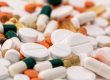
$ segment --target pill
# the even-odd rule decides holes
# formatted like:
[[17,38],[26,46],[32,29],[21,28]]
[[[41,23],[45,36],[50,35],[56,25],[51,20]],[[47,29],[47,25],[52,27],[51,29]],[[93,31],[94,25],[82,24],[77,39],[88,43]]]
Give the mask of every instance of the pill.
[[47,5],[43,7],[39,16],[38,17],[36,24],[37,26],[37,30],[40,31],[44,31],[44,29],[45,29],[51,14],[52,9],[51,8],[51,7]]
[[2,52],[0,50],[0,58],[2,58]]
[[101,47],[105,47],[110,46],[110,37],[105,35],[101,35],[103,36],[97,36],[96,39],[98,41],[98,45]]
[[8,60],[12,63],[15,63],[19,61],[20,59],[20,54],[17,50],[13,49],[9,49],[5,54],[4,58]]
[[102,15],[102,17],[108,20],[110,19],[110,10],[105,11]]
[[9,76],[8,69],[5,67],[0,65],[0,80],[3,80]]
[[75,46],[82,44],[89,43],[89,41],[87,37],[79,33],[74,33],[76,34],[73,34],[66,38],[63,42],[67,44],[72,47]]
[[42,71],[46,71],[44,70],[50,69],[61,66],[64,66],[63,61],[60,59],[52,59],[54,60],[45,61],[37,63],[34,67],[35,70],[41,72]]
[[53,59],[54,58],[61,58],[62,59],[69,56],[70,54],[71,56],[71,49],[67,44],[61,43],[57,43],[59,44],[53,44],[49,49],[50,53]]
[[17,34],[13,31],[9,30],[11,31],[9,31],[5,34],[6,38],[11,39],[9,38],[16,37],[17,37]]
[[33,14],[35,13],[28,15],[26,15],[20,18],[19,22],[23,23],[26,27],[28,27],[36,29],[36,24],[35,23],[37,19],[38,14]]
[[6,60],[7,59],[0,58],[0,66],[10,67],[9,66],[11,65],[10,61]]
[[1,0],[0,5],[0,7],[9,6],[6,2],[2,2]]
[[13,80],[30,80],[29,77],[23,74],[17,74],[15,75]]
[[0,29],[1,31],[0,32],[5,34],[7,32],[10,30],[14,31],[15,33],[17,30],[17,29],[15,25],[11,24],[3,24],[5,25],[1,24],[0,25]]
[[86,1],[85,3],[85,7],[89,8],[95,6],[95,3],[91,1]]
[[105,27],[105,31],[107,35],[110,35],[110,26],[106,28]]
[[100,48],[95,51],[93,55],[93,57],[94,57],[98,60],[104,63],[109,65],[110,59],[109,60],[110,56],[110,53],[109,55],[110,51],[110,48],[108,47],[102,47],[104,48]]
[[71,66],[73,67],[69,67],[67,70],[67,79],[70,80],[96,80],[96,76],[95,73],[92,72],[88,70],[87,69],[80,66]]
[[104,35],[105,33],[105,31],[101,28],[97,26],[93,25],[88,25],[87,27],[86,25],[87,32],[89,36],[95,37],[100,35]]
[[62,2],[62,0],[52,0],[54,1],[50,0],[47,0],[48,3],[54,6],[57,6],[61,4]]
[[22,45],[21,46],[20,51],[23,55],[25,57],[32,57],[36,59],[37,60],[47,60],[49,56],[50,53],[49,52],[47,48],[42,45],[35,43],[26,43]]
[[45,36],[50,36],[52,32],[56,30],[58,27],[58,22],[54,20],[51,20],[47,25],[45,30],[44,33]]
[[12,40],[11,39],[7,39],[3,44],[2,47],[2,51],[9,49],[11,49],[15,48],[15,46]]
[[74,18],[78,19],[78,20],[80,24],[81,25],[88,22],[94,21],[96,17],[96,13],[91,11],[87,12],[86,12],[75,16]]
[[[37,31],[31,28],[21,28],[20,30],[19,28],[18,35],[19,37],[22,42],[36,42],[37,41],[37,37],[38,35]],[[29,34],[31,35],[28,35]]]
[[31,78],[31,80],[41,80],[38,78]]
[[21,61],[17,62],[13,64],[8,68],[9,70],[10,75],[13,76],[17,74],[21,73],[25,70],[28,69],[32,69],[36,63],[36,61],[32,58],[28,57],[30,58],[27,58]]
[[89,37],[87,37],[90,43],[93,47],[95,50],[98,46],[98,40],[97,42],[96,38],[88,36]]
[[109,24],[109,23],[106,19],[100,18],[96,18],[94,22],[94,25],[98,26],[102,28],[106,28]]
[[31,78],[34,78],[38,76],[38,72],[36,70],[30,69],[28,69],[24,71],[24,74]]
[[56,31],[52,32],[51,36],[51,40],[53,44],[56,43],[60,43],[68,36],[72,34],[74,34],[70,31],[65,29],[57,29],[59,30],[54,30]]
[[6,38],[1,32],[0,34],[0,43],[3,43],[6,39]]
[[88,8],[88,11],[92,11],[96,13],[97,15],[101,15],[105,10],[105,7],[102,5],[98,5],[96,6],[95,6]]
[[9,77],[4,80],[13,80],[13,78]]
[[43,41],[45,38],[44,34],[40,32],[38,32],[38,35],[37,42]]
[[[88,58],[85,58],[83,66],[92,71],[103,77],[107,79],[110,79],[110,75],[109,77],[110,73],[110,67],[107,65],[101,62],[96,60],[96,59],[90,57],[86,57]],[[100,66],[100,67],[99,68],[99,66]]]
[[83,53],[87,54],[88,56],[92,54],[89,54],[93,52],[93,46],[89,43],[85,43],[87,44],[84,44],[72,47],[71,50],[72,48],[72,53],[77,54],[75,55],[79,55]]
[[57,19],[61,18],[60,19],[67,17],[68,16],[69,16],[73,9],[71,6],[63,6],[59,7],[52,11],[51,17]]
[[66,71],[65,67],[61,67],[63,66],[51,69],[46,70],[39,73],[38,77],[43,80],[52,80],[58,78],[65,78],[66,76]]

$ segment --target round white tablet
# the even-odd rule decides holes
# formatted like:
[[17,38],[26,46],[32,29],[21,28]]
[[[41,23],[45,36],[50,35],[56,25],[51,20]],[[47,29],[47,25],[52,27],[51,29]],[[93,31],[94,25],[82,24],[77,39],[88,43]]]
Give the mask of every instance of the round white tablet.
[[80,66],[73,66],[67,69],[67,79],[70,80],[95,80],[96,79],[96,75],[92,72]]
[[96,39],[98,42],[100,47],[107,46],[109,46],[110,44],[110,37],[105,35],[101,35],[103,36],[97,36]]
[[0,65],[0,80],[3,80],[9,76],[8,69],[5,67]]
[[2,47],[2,51],[9,49],[15,48],[15,45],[11,39],[7,39],[3,44]]
[[5,59],[1,58],[0,59],[0,66],[3,65],[1,66],[9,67],[11,63],[9,63],[11,62]]
[[66,17],[71,14],[72,10],[73,10],[72,6],[62,6],[60,7],[59,7],[52,11],[51,17],[54,18],[62,18]]
[[101,28],[97,26],[93,25],[89,25],[86,27],[88,35],[91,36],[95,37],[100,35],[104,35],[105,33],[105,31]]
[[52,57],[55,58],[64,58],[70,56],[71,52],[71,48],[66,44],[62,43],[57,43],[59,44],[54,44],[49,48],[51,49],[49,49]]
[[47,48],[42,45],[35,43],[26,43],[22,45],[21,46],[20,52],[26,57],[32,57],[36,59],[37,60],[47,60],[49,56],[49,52]]
[[70,31],[65,29],[57,29],[59,30],[55,30],[51,35],[51,40],[53,44],[56,43],[61,43],[64,39],[74,33]]
[[23,74],[17,74],[14,76],[14,80],[30,80],[28,76]]
[[15,63],[19,61],[20,59],[20,54],[17,50],[11,49],[9,50],[5,53],[5,57],[4,58],[8,60],[12,63]]
[[19,28],[18,35],[22,42],[36,42],[37,40],[38,35],[37,31],[31,28],[21,28],[20,30]]

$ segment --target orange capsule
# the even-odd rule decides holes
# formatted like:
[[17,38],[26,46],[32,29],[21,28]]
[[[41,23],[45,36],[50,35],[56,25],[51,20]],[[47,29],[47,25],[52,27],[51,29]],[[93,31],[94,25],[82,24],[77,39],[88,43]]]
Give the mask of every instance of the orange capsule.
[[36,70],[30,69],[28,69],[24,71],[24,74],[31,78],[39,77],[38,76],[38,72]]
[[20,54],[20,60],[24,59],[25,58],[22,54],[21,52]]
[[31,78],[33,79],[29,79],[32,80],[41,80],[38,78]]
[[45,41],[37,42],[40,44],[48,48],[51,46],[44,40]]
[[77,31],[79,32],[83,34],[83,35],[87,35],[87,31],[86,28],[82,27]]
[[94,2],[90,1],[86,1],[85,3],[85,7],[88,8],[93,7],[95,5]]
[[0,2],[0,7],[9,6],[6,2]]
[[0,20],[3,24],[4,23],[9,20],[9,19],[13,17],[13,14],[12,13],[4,12],[0,12]]
[[75,9],[81,13],[85,12],[86,10],[86,8],[76,7],[74,7]]
[[50,36],[49,36],[45,38],[45,41],[51,46],[52,45],[51,38]]
[[31,3],[26,5],[25,6],[25,11],[30,12],[28,13],[33,13],[36,9],[36,4]]

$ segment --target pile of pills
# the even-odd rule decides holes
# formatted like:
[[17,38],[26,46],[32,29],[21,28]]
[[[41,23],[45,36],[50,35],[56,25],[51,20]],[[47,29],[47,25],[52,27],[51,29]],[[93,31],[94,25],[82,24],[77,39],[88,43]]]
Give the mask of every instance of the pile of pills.
[[110,8],[109,10],[110,5],[110,1],[86,0],[18,0],[14,1],[8,0],[0,0],[0,80],[110,80]]

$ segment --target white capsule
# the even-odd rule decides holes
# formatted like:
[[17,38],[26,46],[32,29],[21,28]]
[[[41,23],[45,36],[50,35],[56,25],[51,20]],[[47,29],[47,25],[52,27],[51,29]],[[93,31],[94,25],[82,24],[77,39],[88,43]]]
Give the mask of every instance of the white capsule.
[[62,67],[59,67],[51,69],[46,70],[39,73],[38,77],[43,80],[52,80],[58,78],[65,78],[66,76],[66,68],[61,66]]
[[51,36],[51,40],[53,44],[56,43],[61,43],[64,39],[74,33],[70,31],[65,29],[57,29],[59,30],[54,30],[56,31],[52,32]]
[[54,20],[51,20],[47,25],[45,30],[44,33],[45,36],[50,36],[52,32],[58,28],[58,22]]
[[0,59],[0,66],[2,66],[9,67],[11,63],[9,63],[11,62],[5,59],[1,58]]
[[62,59],[67,57],[71,55],[71,49],[67,44],[61,43],[57,43],[59,44],[53,44],[49,49],[50,52],[52,57],[56,59],[57,58],[61,58]]
[[31,28],[21,28],[20,30],[19,28],[18,35],[22,42],[36,42],[37,41],[37,37],[38,35],[37,31]]
[[42,15],[38,15],[40,16],[38,17],[36,25],[37,25],[37,30],[40,31],[44,31],[44,29],[45,29],[49,19],[49,17],[43,14],[40,14]]
[[80,14],[74,17],[77,18],[80,24],[81,25],[88,22],[93,21],[94,21],[96,17],[96,13],[91,11],[92,12],[87,12]]
[[5,53],[5,57],[4,58],[8,60],[12,63],[15,63],[19,61],[20,59],[20,54],[17,50],[11,49],[9,50]]
[[26,66],[25,62],[21,61],[19,62],[18,62],[12,65],[8,68],[10,75],[13,76],[16,74],[22,73],[23,71],[27,69],[27,64]]
[[45,62],[40,62],[35,65],[34,68],[35,70],[40,72],[45,70],[50,69],[52,68],[52,64],[48,61],[43,61]]
[[53,10],[51,16],[53,18],[59,19],[60,18],[61,19],[66,17],[71,14],[72,10],[73,10],[72,6],[62,6],[60,7],[59,7]]
[[96,78],[96,77],[95,73],[92,72],[88,70],[87,69],[80,66],[71,66],[73,67],[69,67],[67,70],[67,79],[70,80],[95,80]]
[[17,74],[14,76],[14,80],[30,80],[28,76],[23,74]]
[[99,75],[107,79],[110,79],[110,67],[107,65],[101,62],[96,60],[96,59],[90,57],[86,57],[88,58],[85,58],[83,66],[92,71],[93,71]]

